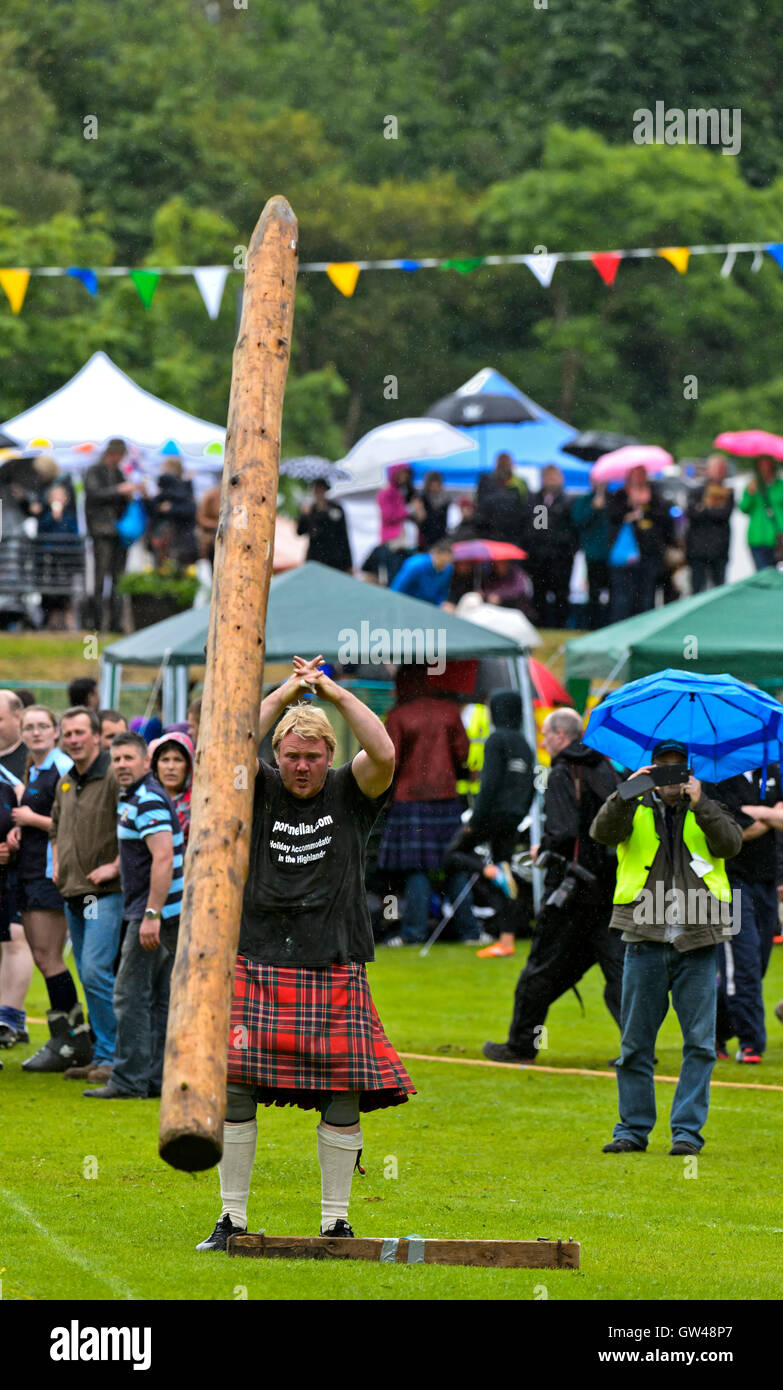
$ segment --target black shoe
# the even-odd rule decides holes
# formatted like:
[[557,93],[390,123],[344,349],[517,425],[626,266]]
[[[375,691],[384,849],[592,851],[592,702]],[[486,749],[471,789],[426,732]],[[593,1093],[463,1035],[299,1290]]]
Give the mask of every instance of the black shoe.
[[483,1044],[482,1051],[483,1055],[490,1060],[497,1062],[523,1064],[535,1063],[537,1057],[523,1055],[506,1043],[495,1043],[490,1041]]
[[89,1036],[89,1028],[85,1020],[81,1004],[76,1003],[67,1015],[60,1011],[48,1010],[46,1015],[51,1036],[44,1045],[21,1065],[24,1072],[61,1073],[73,1066],[80,1066],[92,1061],[93,1051]]
[[337,1219],[329,1229],[322,1229],[318,1232],[320,1236],[335,1237],[354,1237],[355,1233],[349,1223],[343,1219]]
[[700,1153],[700,1147],[689,1141],[680,1140],[673,1142],[669,1155],[696,1155]]
[[0,1023],[0,1048],[9,1049],[16,1045],[20,1038],[16,1031],[8,1023]]
[[225,1213],[218,1221],[213,1231],[209,1237],[197,1245],[196,1249],[202,1251],[215,1251],[226,1252],[228,1237],[247,1233],[247,1228],[234,1226],[229,1215]]
[[603,1147],[602,1153],[618,1153],[645,1152],[645,1147],[638,1145],[627,1139],[620,1138],[614,1140]]
[[118,1088],[110,1081],[100,1087],[87,1089],[82,1092],[83,1096],[90,1098],[113,1099],[141,1099],[146,1097],[138,1096],[134,1093],[127,1092]]

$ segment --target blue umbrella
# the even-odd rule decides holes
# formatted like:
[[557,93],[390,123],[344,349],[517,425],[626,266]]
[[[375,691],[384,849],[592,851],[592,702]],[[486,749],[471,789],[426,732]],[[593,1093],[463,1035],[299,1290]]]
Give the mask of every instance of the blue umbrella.
[[762,766],[766,774],[767,763],[778,759],[783,738],[783,706],[772,697],[726,674],[699,675],[672,668],[631,682],[608,696],[591,714],[583,742],[633,770],[649,764],[653,748],[664,739],[674,739],[686,745],[694,776],[713,783]]

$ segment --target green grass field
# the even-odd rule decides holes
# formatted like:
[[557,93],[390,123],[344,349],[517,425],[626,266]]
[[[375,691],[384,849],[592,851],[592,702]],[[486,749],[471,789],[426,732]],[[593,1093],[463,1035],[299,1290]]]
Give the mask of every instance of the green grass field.
[[[522,953],[512,960],[477,960],[472,950],[456,945],[437,948],[425,961],[414,951],[381,951],[369,974],[381,1017],[398,1050],[442,1058],[408,1063],[419,1094],[403,1107],[364,1118],[366,1179],[355,1177],[350,1217],[358,1234],[382,1236],[569,1238],[582,1242],[581,1271],[509,1271],[438,1267],[241,1260],[194,1252],[195,1243],[210,1232],[218,1213],[216,1172],[188,1176],[166,1167],[156,1155],[159,1101],[88,1103],[79,1083],[21,1073],[21,1062],[44,1038],[43,1026],[32,1026],[32,1046],[3,1053],[0,1098],[3,1155],[0,1170],[0,1275],[3,1299],[500,1300],[756,1300],[779,1297],[782,1133],[780,1092],[714,1087],[704,1152],[690,1178],[686,1160],[669,1156],[668,1111],[674,1086],[658,1084],[659,1122],[646,1155],[606,1156],[600,1152],[616,1118],[615,1079],[457,1064],[448,1060],[478,1058],[485,1038],[503,1039]],[[314,1234],[319,1226],[319,1186],[313,1115],[290,1110],[259,1111],[259,1141],[249,1215],[249,1228],[276,1234]],[[602,1069],[617,1050],[617,1032],[601,1001],[601,976],[593,969],[583,983],[586,1018],[572,994],[553,1006],[542,1066]],[[770,1047],[761,1068],[718,1063],[714,1079],[783,1086],[783,1030],[771,1010],[783,993],[783,948],[776,946],[766,982]],[[670,1013],[658,1041],[659,1073],[676,1076],[679,1055],[677,1019]],[[37,972],[28,1007],[41,1018],[47,1005]]]

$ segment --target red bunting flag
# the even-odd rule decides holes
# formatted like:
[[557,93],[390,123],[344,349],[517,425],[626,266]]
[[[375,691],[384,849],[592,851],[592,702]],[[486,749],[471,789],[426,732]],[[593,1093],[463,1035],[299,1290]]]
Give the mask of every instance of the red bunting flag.
[[606,253],[595,253],[589,258],[605,284],[610,285],[614,283],[622,256],[621,252],[610,252]]

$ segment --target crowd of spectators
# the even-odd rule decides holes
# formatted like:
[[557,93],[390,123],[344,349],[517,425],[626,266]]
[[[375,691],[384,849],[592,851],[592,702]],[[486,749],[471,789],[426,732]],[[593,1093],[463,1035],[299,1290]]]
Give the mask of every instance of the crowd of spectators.
[[[0,1048],[29,1042],[25,1004],[34,962],[45,979],[49,1036],[44,1045],[21,1065],[25,1073],[55,1072],[86,1083],[85,1097],[128,1098],[160,1094],[169,982],[175,952],[182,893],[184,852],[189,830],[194,743],[179,725],[151,739],[152,721],[144,721],[146,737],[131,729],[120,710],[100,709],[97,683],[87,676],[70,683],[68,708],[59,716],[25,691],[0,690]],[[67,957],[66,942],[86,1001],[85,1013]],[[187,723],[197,736],[199,702],[193,702]]]
[[[453,610],[467,593],[479,592],[484,601],[519,610],[541,627],[559,629],[574,625],[592,629],[654,608],[659,592],[664,603],[724,583],[729,558],[734,491],[727,483],[727,464],[721,455],[710,456],[701,481],[688,489],[686,506],[671,503],[671,492],[640,467],[632,469],[621,486],[596,485],[587,493],[568,497],[560,468],[551,465],[542,469],[540,490],[532,493],[514,471],[511,456],[499,454],[493,469],[480,477],[475,495],[450,500],[437,469],[428,473],[420,490],[414,486],[412,471],[406,463],[390,466],[386,485],[376,494],[380,539],[356,570],[363,579]],[[783,483],[773,459],[759,459],[740,498],[738,507],[749,516],[748,544],[757,569],[783,561]],[[313,500],[302,508],[298,531],[310,537],[308,557],[347,572],[353,565],[344,511],[329,495],[325,478],[314,483]],[[452,548],[460,542],[478,539],[515,545],[525,559],[498,558],[481,563],[461,558]],[[582,616],[571,607],[570,594],[573,565],[579,551],[585,558],[587,602]]]

